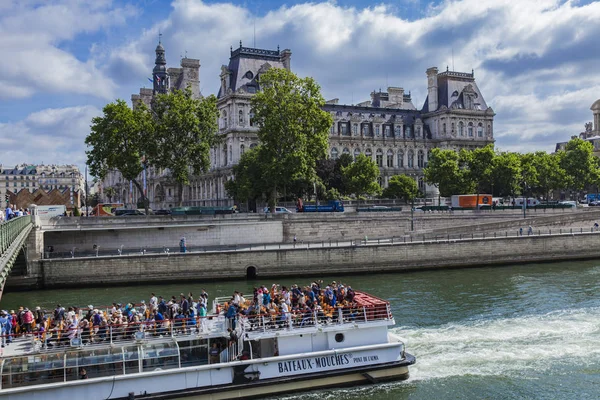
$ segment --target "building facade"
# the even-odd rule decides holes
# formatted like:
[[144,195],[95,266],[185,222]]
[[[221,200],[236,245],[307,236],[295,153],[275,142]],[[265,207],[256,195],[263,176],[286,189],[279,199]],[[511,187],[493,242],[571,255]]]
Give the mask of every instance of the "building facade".
[[81,198],[85,193],[85,179],[76,165],[40,165],[22,164],[11,168],[7,168],[0,165],[0,197],[6,206],[6,195],[10,204],[15,205],[19,208],[27,208],[30,204],[45,205],[65,205],[69,209],[81,206]]
[[[331,114],[334,120],[329,136],[329,156],[334,159],[345,153],[354,156],[365,154],[376,162],[381,172],[379,182],[382,187],[386,187],[392,175],[405,174],[414,178],[422,192],[431,197],[437,197],[437,189],[425,184],[423,170],[426,166],[431,149],[436,147],[458,151],[463,148],[472,149],[493,143],[493,109],[487,105],[475,81],[474,73],[448,71],[440,72],[434,66],[426,71],[428,95],[420,111],[412,102],[411,94],[398,87],[389,87],[386,92],[372,92],[370,100],[354,105],[342,105],[335,99],[327,102],[323,109]],[[270,68],[291,68],[291,50],[268,50],[243,47],[241,41],[239,48],[230,51],[229,63],[220,68],[218,100],[220,145],[211,149],[211,166],[207,173],[193,177],[189,186],[184,189],[183,203],[187,205],[233,205],[224,188],[225,181],[233,178],[232,169],[239,161],[243,153],[258,144],[257,127],[253,126],[250,99],[260,89],[259,76]],[[183,59],[181,69],[166,68],[165,50],[159,42],[153,74],[153,89],[141,89],[139,95],[132,96],[133,105],[140,101],[150,106],[154,95],[187,85],[195,85],[199,70],[199,60]],[[150,171],[147,177],[149,198],[153,209],[169,207],[177,202],[175,183],[169,181],[168,171]],[[119,199],[137,199],[137,190],[116,173],[109,177],[102,184],[119,188]]]
[[[590,108],[592,112],[593,117],[593,121],[585,124],[585,130],[578,135],[571,136],[572,139],[578,137],[585,140],[591,142],[594,148],[593,155],[600,157],[600,98],[594,102]],[[568,142],[560,142],[556,144],[555,151],[565,150]]]

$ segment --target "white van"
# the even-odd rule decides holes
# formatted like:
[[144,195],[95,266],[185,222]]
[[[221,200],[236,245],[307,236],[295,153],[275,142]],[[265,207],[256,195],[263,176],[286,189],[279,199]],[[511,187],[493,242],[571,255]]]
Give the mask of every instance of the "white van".
[[[292,211],[291,211],[285,207],[276,206],[275,209],[275,214],[283,214],[292,213]],[[266,213],[270,213],[270,211],[269,207],[264,207],[264,212]]]

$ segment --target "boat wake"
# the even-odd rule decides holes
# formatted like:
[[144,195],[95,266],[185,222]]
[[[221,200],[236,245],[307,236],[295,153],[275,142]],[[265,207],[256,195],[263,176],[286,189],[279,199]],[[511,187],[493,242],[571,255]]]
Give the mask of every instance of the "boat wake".
[[450,324],[435,328],[394,328],[392,331],[403,339],[409,352],[417,357],[417,363],[410,368],[411,380],[431,379],[469,375],[498,375],[523,376],[524,371],[543,372],[559,364],[578,364],[582,366],[600,363],[600,308],[586,308],[584,309],[555,311],[547,314],[521,317]]

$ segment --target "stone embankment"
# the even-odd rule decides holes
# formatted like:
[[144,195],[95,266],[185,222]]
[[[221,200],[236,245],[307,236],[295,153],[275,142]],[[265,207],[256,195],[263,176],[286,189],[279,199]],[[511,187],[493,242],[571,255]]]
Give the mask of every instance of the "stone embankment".
[[[203,218],[191,217],[158,218],[154,217],[93,219],[61,218],[32,231],[27,244],[27,273],[20,277],[10,277],[6,288],[18,288],[125,284],[143,281],[148,282],[188,279],[232,279],[255,275],[266,276],[304,274],[311,275],[344,272],[367,272],[413,270],[428,268],[459,267],[600,257],[598,246],[600,234],[589,232],[595,221],[600,221],[600,210],[584,210],[529,214],[525,220],[520,213],[503,212],[439,214],[415,213],[415,232],[410,232],[410,213],[334,214],[293,215],[270,218],[256,215]],[[94,245],[109,252],[100,257],[45,259],[47,245],[57,252],[90,253]],[[213,251],[176,254],[180,236],[186,236],[188,246],[206,247],[239,245],[238,251]],[[397,239],[393,244],[372,242],[367,246],[352,246],[350,241],[362,240],[366,235],[370,240],[381,238],[408,238],[407,243]],[[321,247],[277,248],[278,243],[291,243],[294,236],[301,242],[325,242]],[[543,227],[555,234],[561,229],[576,227],[576,235],[538,235],[537,230]],[[525,231],[530,224],[537,235],[512,238],[500,233],[516,233],[521,226]],[[139,254],[140,247],[171,248],[171,254]],[[117,248],[138,249],[138,255],[118,256]],[[486,239],[453,240],[458,236],[465,238],[474,233],[487,233]],[[245,245],[268,245],[263,249],[243,249]],[[349,244],[328,247],[329,240]],[[444,237],[455,238],[445,242]]]
[[481,266],[550,261],[600,258],[600,232],[574,234],[529,236],[398,243],[390,244],[376,244],[318,248],[296,248],[159,255],[138,255],[134,256],[38,260],[31,264],[31,275],[37,277],[36,286],[41,287],[71,287],[129,284],[152,282],[171,282],[184,280],[241,279],[246,277],[309,276],[337,274],[424,270],[438,268],[475,267]]

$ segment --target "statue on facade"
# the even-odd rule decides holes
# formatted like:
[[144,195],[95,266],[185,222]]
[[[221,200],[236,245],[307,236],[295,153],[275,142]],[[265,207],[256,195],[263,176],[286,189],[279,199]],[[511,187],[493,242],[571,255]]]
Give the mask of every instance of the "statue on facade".
[[593,130],[593,123],[591,122],[589,122],[585,124],[585,132],[587,133],[591,133]]

